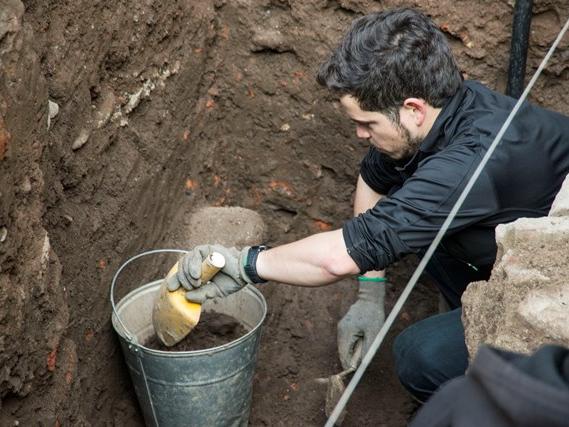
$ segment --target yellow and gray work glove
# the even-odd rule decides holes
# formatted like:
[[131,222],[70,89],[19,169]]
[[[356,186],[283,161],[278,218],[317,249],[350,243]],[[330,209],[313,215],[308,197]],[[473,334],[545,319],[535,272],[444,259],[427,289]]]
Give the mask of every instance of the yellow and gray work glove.
[[[338,332],[337,339],[339,356],[343,369],[355,368],[360,364],[363,357],[367,352],[382,326],[385,320],[384,306],[386,278],[370,278],[363,276],[358,277],[359,290],[357,300],[352,305],[347,313],[338,324]],[[356,349],[356,344],[362,339],[362,346],[361,357],[357,360],[353,360],[354,353]],[[351,366],[355,362],[355,366]]]
[[[185,297],[190,301],[202,304],[208,299],[223,297],[227,296],[239,290],[246,285],[252,282],[244,271],[244,267],[248,252],[250,248],[246,247],[241,250],[234,248],[229,248],[219,245],[202,245],[197,247],[182,257],[178,263],[178,269],[177,273],[168,279],[168,290],[175,291],[181,286],[188,291]],[[213,252],[217,252],[223,255],[225,259],[225,265],[209,282],[205,284],[201,282],[201,266],[204,260]]]

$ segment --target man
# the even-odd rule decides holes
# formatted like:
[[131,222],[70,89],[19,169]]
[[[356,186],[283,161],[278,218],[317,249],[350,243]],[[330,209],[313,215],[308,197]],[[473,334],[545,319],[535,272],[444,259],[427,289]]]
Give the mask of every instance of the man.
[[[356,20],[337,48],[319,70],[317,81],[338,95],[347,116],[355,123],[357,136],[368,141],[372,147],[362,162],[356,190],[355,217],[338,230],[313,235],[298,241],[267,250],[263,246],[239,250],[207,245],[196,248],[180,261],[179,273],[170,285],[172,290],[182,285],[188,290],[187,299],[198,302],[232,293],[249,283],[260,283],[267,280],[299,286],[321,286],[361,272],[358,299],[340,323],[338,335],[340,358],[344,367],[351,363],[356,342],[363,338],[364,354],[383,322],[383,269],[406,253],[422,253],[431,242],[514,104],[514,100],[490,90],[475,82],[464,82],[444,35],[429,18],[414,9],[401,9],[368,15]],[[398,374],[404,386],[418,399],[424,401],[443,383],[464,373],[467,366],[467,353],[461,321],[460,297],[469,282],[488,279],[496,254],[494,226],[523,217],[545,216],[569,168],[569,118],[525,103],[454,220],[427,268],[452,311],[419,321],[401,333],[393,346]],[[226,255],[228,265],[210,283],[202,285],[199,280],[201,260],[213,249]]]

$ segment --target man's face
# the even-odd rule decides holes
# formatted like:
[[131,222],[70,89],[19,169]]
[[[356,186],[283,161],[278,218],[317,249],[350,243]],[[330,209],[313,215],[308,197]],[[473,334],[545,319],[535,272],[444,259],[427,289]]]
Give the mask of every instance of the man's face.
[[412,156],[417,150],[423,138],[413,135],[411,130],[405,126],[404,120],[406,120],[405,111],[401,110],[401,125],[396,125],[390,120],[387,115],[377,112],[365,111],[360,108],[359,104],[355,98],[349,95],[346,95],[341,98],[341,102],[347,114],[356,124],[356,133],[359,138],[366,139],[380,152],[395,160],[404,159]]

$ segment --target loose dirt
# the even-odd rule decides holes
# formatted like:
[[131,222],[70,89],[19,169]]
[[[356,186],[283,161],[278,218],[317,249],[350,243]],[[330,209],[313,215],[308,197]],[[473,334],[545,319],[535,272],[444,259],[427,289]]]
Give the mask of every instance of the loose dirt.
[[[23,18],[8,16],[0,24],[10,26],[7,33],[0,31],[0,55],[14,55],[16,59],[6,62],[11,81],[0,80],[0,141],[1,193],[0,229],[8,235],[0,247],[2,360],[0,425],[143,425],[131,381],[110,322],[109,286],[116,270],[126,259],[145,250],[174,246],[192,211],[202,206],[242,206],[259,212],[268,227],[267,244],[278,245],[318,232],[339,228],[352,213],[351,200],[366,144],[356,139],[351,122],[343,115],[337,99],[315,84],[314,73],[354,18],[378,9],[402,6],[416,6],[430,14],[446,33],[466,77],[479,80],[500,91],[505,89],[512,14],[511,0],[485,1],[252,0],[110,1],[71,0],[38,1],[0,0],[0,4],[17,4]],[[258,356],[250,421],[251,426],[323,426],[326,387],[313,381],[341,371],[336,349],[336,325],[355,298],[355,281],[345,280],[325,288],[307,289],[272,283],[258,287],[268,300],[269,311]],[[350,401],[344,426],[405,426],[416,407],[395,378],[391,353],[392,339],[404,328],[436,311],[437,293],[427,278],[422,279]],[[532,73],[569,13],[568,1],[535,1],[527,72]],[[567,114],[569,109],[568,41],[564,41],[532,93],[532,101]],[[412,255],[388,268],[387,311],[392,306],[417,263]],[[47,131],[48,99],[60,106]],[[117,300],[130,289],[119,289]]]
[[203,312],[198,323],[186,338],[175,345],[170,347],[163,345],[157,336],[153,335],[144,345],[148,348],[165,351],[193,351],[213,348],[234,341],[248,332],[244,326],[237,320],[231,316],[225,314],[212,311],[213,312]]

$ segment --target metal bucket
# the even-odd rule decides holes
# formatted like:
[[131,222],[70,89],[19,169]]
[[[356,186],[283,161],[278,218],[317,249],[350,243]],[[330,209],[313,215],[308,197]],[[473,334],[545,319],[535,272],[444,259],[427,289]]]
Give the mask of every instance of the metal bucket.
[[237,339],[221,346],[197,351],[173,352],[150,349],[143,345],[154,333],[152,321],[152,309],[162,280],[151,282],[129,293],[115,305],[113,294],[116,281],[122,270],[131,262],[143,256],[166,252],[187,253],[180,250],[156,250],[137,255],[123,264],[115,274],[111,287],[111,302],[113,307],[112,324],[119,337],[123,352],[147,426],[247,426],[252,393],[252,382],[261,332],[261,327],[266,315],[266,301],[258,290],[250,286],[225,298],[206,302],[202,307],[203,311],[214,311],[232,316],[243,324],[249,332]]

